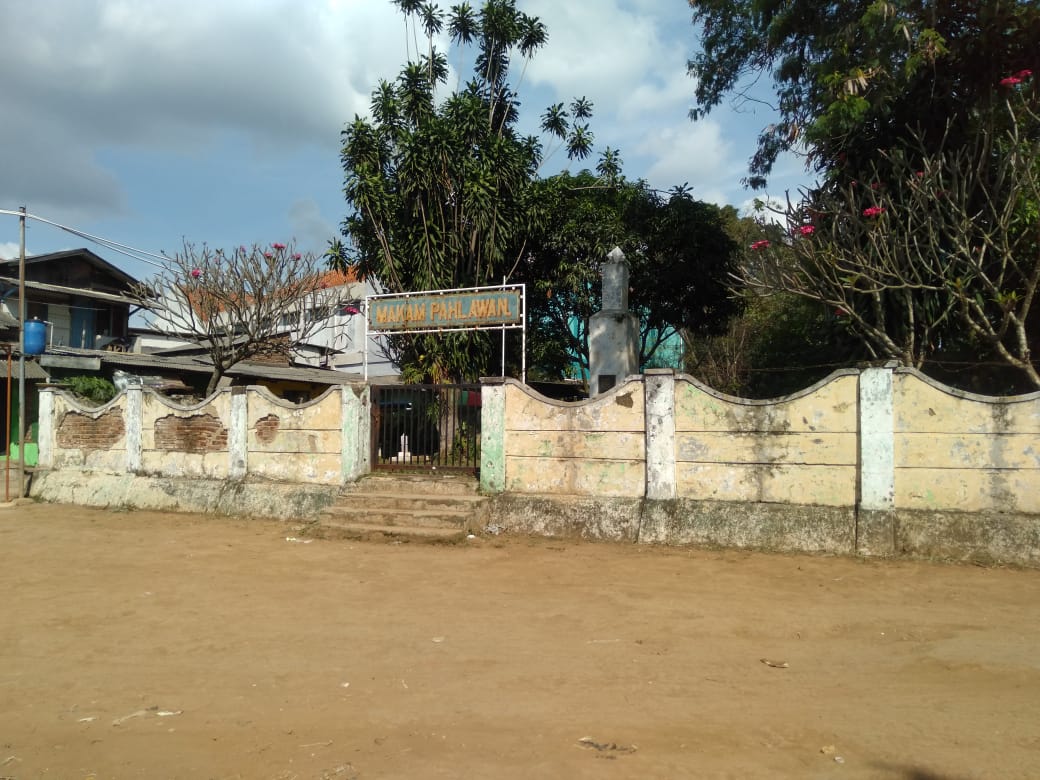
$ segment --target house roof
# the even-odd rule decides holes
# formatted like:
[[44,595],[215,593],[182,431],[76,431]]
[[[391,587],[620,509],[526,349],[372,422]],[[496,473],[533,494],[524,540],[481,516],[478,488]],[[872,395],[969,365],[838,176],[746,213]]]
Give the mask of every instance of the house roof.
[[[138,284],[138,280],[102,258],[86,248],[80,248],[25,257],[26,266],[72,259],[80,259],[98,269],[112,276],[128,287]],[[20,261],[16,258],[12,260],[0,261],[0,271],[5,271],[9,268],[17,269]]]
[[[86,288],[70,287],[26,280],[25,284],[26,290],[40,290],[78,296],[84,298],[109,301],[132,305],[140,303],[137,299],[122,295],[92,290]],[[17,287],[20,281],[16,278],[0,275],[0,282]]]
[[357,274],[354,268],[347,268],[343,270],[333,269],[325,271],[319,278],[319,286],[326,287],[335,287],[352,284],[359,281]]
[[[129,371],[187,372],[201,374],[209,374],[213,367],[208,358],[203,356],[179,357],[165,355],[117,352],[60,347],[48,348],[48,354],[82,357],[99,358],[103,364],[119,367]],[[232,377],[255,377],[261,379],[331,385],[349,384],[364,381],[360,375],[331,369],[297,366],[282,366],[244,361],[237,364],[227,371],[226,375]]]

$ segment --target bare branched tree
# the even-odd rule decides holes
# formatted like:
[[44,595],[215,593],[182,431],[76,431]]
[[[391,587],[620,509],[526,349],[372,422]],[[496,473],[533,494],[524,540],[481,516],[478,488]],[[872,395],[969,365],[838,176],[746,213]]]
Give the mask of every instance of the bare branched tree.
[[151,315],[150,324],[160,331],[178,335],[206,349],[213,363],[213,372],[206,390],[207,395],[213,393],[225,373],[238,363],[264,353],[281,343],[289,347],[307,338],[328,324],[333,308],[340,304],[337,289],[325,286],[326,270],[313,255],[297,253],[292,245],[275,243],[269,246],[240,246],[230,251],[186,244],[182,253],[169,258],[165,268],[150,280],[139,284],[133,294],[139,306]]
[[1035,106],[1017,93],[1006,100],[999,126],[978,133],[974,146],[929,151],[920,133],[909,131],[907,143],[898,149],[879,153],[876,180],[824,188],[786,206],[788,233],[784,239],[755,241],[740,271],[740,282],[759,293],[784,291],[826,304],[844,318],[876,357],[893,358],[916,368],[939,349],[942,336],[956,324],[1007,365],[1023,373],[1031,384],[1040,389],[1040,376],[1030,348],[1037,331],[1033,307],[1040,276],[1040,117]]

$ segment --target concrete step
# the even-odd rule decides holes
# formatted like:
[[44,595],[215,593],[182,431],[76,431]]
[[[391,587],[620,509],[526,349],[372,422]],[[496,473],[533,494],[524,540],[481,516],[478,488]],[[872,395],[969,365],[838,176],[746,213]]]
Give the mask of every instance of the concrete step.
[[336,505],[345,507],[380,508],[425,510],[437,512],[443,509],[459,509],[467,511],[478,507],[487,501],[486,497],[474,494],[430,494],[388,491],[382,492],[361,492],[342,495]]
[[477,495],[479,490],[479,481],[471,474],[454,474],[442,472],[432,473],[426,472],[418,473],[385,471],[371,473],[346,486],[340,491],[345,495],[363,493],[394,493],[428,495]]
[[311,533],[337,538],[388,539],[409,539],[415,541],[456,541],[483,527],[487,498],[478,494],[479,483],[472,475],[395,472],[375,472],[342,489],[337,502],[321,512]]
[[367,505],[334,505],[323,510],[320,515],[320,523],[363,523],[389,526],[466,529],[468,520],[474,515],[471,507],[457,509],[445,506],[432,510],[424,508],[401,507],[390,505],[373,506]]
[[457,526],[448,528],[392,525],[384,525],[377,523],[323,520],[308,527],[301,533],[309,537],[328,539],[357,539],[371,541],[404,541],[430,543],[454,543],[464,540],[467,536],[467,531]]

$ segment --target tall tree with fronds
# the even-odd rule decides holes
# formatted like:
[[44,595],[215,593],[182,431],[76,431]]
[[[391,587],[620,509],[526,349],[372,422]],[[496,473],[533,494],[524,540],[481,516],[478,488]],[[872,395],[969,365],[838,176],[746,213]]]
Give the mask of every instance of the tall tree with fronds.
[[[544,157],[540,139],[517,132],[519,101],[509,81],[511,63],[518,58],[526,63],[548,39],[543,23],[517,10],[514,0],[489,0],[477,9],[464,2],[443,13],[435,4],[397,1],[408,23],[420,30],[429,43],[420,59],[406,64],[395,81],[381,81],[372,94],[371,117],[356,116],[343,132],[342,160],[349,213],[342,226],[344,240],[330,248],[334,263],[354,266],[362,277],[377,280],[388,293],[492,285],[511,275],[524,254],[533,216],[531,186]],[[436,337],[395,337],[390,341],[398,363],[411,367],[410,377],[437,381],[477,377],[489,366],[491,343],[479,333]],[[591,152],[593,139],[587,123],[592,104],[581,98],[569,113],[561,108],[542,131],[563,140],[569,158],[583,158]],[[444,29],[460,54],[472,50],[473,71],[468,81],[450,94],[439,94],[449,75],[448,58],[434,44]]]

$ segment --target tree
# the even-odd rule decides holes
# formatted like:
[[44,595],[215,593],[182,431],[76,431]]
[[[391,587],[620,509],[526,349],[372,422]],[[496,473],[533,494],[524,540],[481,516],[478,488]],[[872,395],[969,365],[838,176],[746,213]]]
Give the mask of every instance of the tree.
[[[432,3],[397,2],[408,22],[420,27],[428,42],[425,53],[404,67],[395,82],[381,81],[373,94],[371,119],[356,117],[343,133],[342,160],[345,173],[345,195],[350,211],[342,226],[344,241],[334,243],[329,252],[335,264],[355,266],[361,278],[376,279],[389,293],[498,284],[513,272],[523,256],[532,227],[531,187],[545,158],[540,140],[517,132],[519,100],[507,78],[513,57],[529,60],[546,40],[546,28],[537,18],[518,12],[514,0],[487,0],[477,11],[466,3],[453,6],[447,16]],[[408,366],[410,377],[441,380],[477,377],[486,370],[492,350],[485,334],[452,334],[448,337],[396,336],[390,342],[400,364]],[[542,130],[563,144],[569,159],[582,159],[591,152],[593,138],[588,126],[592,105],[581,97],[567,108],[558,103],[543,115]],[[464,86],[439,100],[436,93],[448,76],[447,58],[433,46],[434,35],[446,28],[459,55],[475,48],[473,75]]]
[[164,267],[154,278],[138,285],[132,294],[140,308],[152,315],[151,325],[158,330],[178,335],[205,348],[214,366],[206,390],[207,395],[214,392],[225,373],[238,363],[279,347],[286,348],[289,340],[300,341],[321,328],[326,320],[323,312],[336,303],[335,291],[323,287],[323,270],[314,255],[297,253],[292,245],[276,243],[268,247],[256,245],[225,250],[186,244],[183,252],[169,258]]
[[588,319],[601,308],[601,265],[614,245],[624,251],[630,268],[630,309],[639,314],[641,327],[640,365],[651,363],[660,347],[681,332],[714,332],[720,330],[737,305],[728,292],[729,274],[734,270],[738,247],[724,230],[725,211],[714,205],[694,200],[686,188],[677,188],[665,197],[642,181],[627,182],[620,172],[620,157],[610,149],[595,175],[586,169],[574,175],[563,173],[540,182],[536,187],[539,230],[533,233],[517,277],[528,284],[533,360],[558,377],[576,363],[583,372],[588,370]]
[[787,293],[771,292],[767,296],[750,291],[741,296],[743,305],[739,314],[732,317],[724,333],[698,336],[687,340],[684,369],[714,389],[744,398],[775,398],[801,390],[824,378],[836,368],[867,358],[862,346],[849,328],[847,319],[835,310],[812,300]]
[[[792,262],[749,260],[744,281],[761,290],[782,289],[839,308],[873,354],[920,366],[956,348],[961,358],[979,365],[995,359],[1020,372],[1031,386],[1037,386],[1031,354],[1038,326],[1031,312],[1035,250],[1022,218],[1032,201],[1034,142],[1040,132],[1029,65],[1040,33],[1040,9],[1035,3],[951,1],[939,4],[908,0],[818,4],[806,0],[729,3],[695,1],[695,20],[705,25],[704,50],[690,62],[690,72],[698,77],[696,118],[700,118],[749,75],[770,74],[777,93],[780,121],[764,130],[749,168],[749,184],[762,187],[780,150],[803,149],[820,176],[819,183],[788,208],[789,225],[800,239]],[[984,250],[971,259],[971,248]]]
[[837,308],[877,357],[889,357],[917,367],[944,351],[943,339],[974,342],[977,354],[990,355],[1021,374],[1030,388],[1040,389],[1040,380],[1033,354],[1040,328],[1033,306],[1040,282],[1040,115],[1029,72],[1023,71],[1004,80],[1004,113],[994,113],[991,125],[978,133],[973,146],[955,145],[932,153],[928,139],[915,130],[901,146],[882,154],[870,184],[851,181],[843,191],[831,186],[808,194],[805,201],[788,205],[787,216],[794,241],[777,253],[759,243],[761,254],[743,265],[742,278],[747,286],[763,291],[782,290]]
[[740,100],[750,100],[747,90],[762,77],[771,79],[779,117],[760,132],[757,151],[750,160],[747,184],[762,188],[779,154],[785,150],[805,151],[813,168],[831,177],[842,171],[845,181],[859,177],[876,163],[877,150],[893,148],[914,127],[928,148],[944,139],[947,147],[970,143],[984,117],[998,102],[991,87],[1004,76],[1031,66],[1040,34],[1040,5],[1012,0],[949,0],[939,3],[916,0],[854,0],[838,3],[820,3],[813,0],[690,0],[694,20],[703,30],[701,50],[689,61],[688,72],[697,79],[692,119],[702,119],[731,92]]

